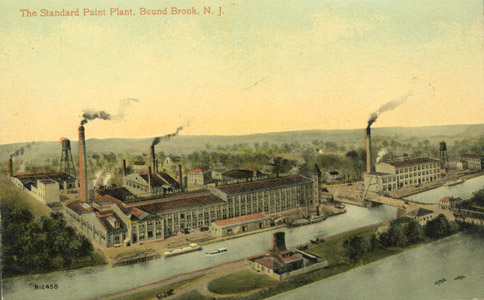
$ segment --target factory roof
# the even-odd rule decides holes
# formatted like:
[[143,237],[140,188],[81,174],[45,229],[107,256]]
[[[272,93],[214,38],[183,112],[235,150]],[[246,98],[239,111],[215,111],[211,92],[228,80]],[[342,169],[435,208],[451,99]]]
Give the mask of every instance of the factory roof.
[[195,168],[197,169],[193,169],[188,172],[189,173],[204,173],[208,171],[205,171],[199,168]]
[[50,180],[60,183],[64,181],[68,181],[75,180],[75,178],[71,176],[66,174],[53,171],[47,171],[43,172],[33,172],[17,173],[14,175],[22,184],[25,187],[30,191],[32,186],[37,187],[37,180],[43,181]]
[[251,222],[259,220],[263,220],[267,219],[266,215],[262,213],[256,213],[248,215],[227,219],[214,221],[214,223],[218,226],[224,227],[225,226],[232,226],[249,222]]
[[205,191],[204,193],[183,194],[173,197],[156,199],[151,201],[147,201],[143,203],[130,204],[126,204],[126,207],[135,207],[149,213],[155,214],[167,211],[180,209],[194,207],[199,207],[207,205],[224,204],[225,202],[211,193]]
[[110,211],[111,212],[99,213],[95,215],[105,230],[110,232],[121,231],[126,231],[126,227],[122,221],[120,219],[114,212]]
[[271,189],[298,184],[304,184],[311,183],[309,179],[299,175],[291,176],[273,178],[257,180],[248,182],[217,186],[216,188],[227,194],[234,194],[252,192],[254,191]]
[[391,165],[397,167],[407,166],[414,165],[429,163],[435,163],[438,161],[427,157],[423,157],[421,158],[415,158],[399,161],[397,161],[387,162]]
[[123,187],[108,187],[104,188],[96,189],[96,193],[101,196],[108,195],[115,198],[120,200],[125,201],[127,197],[131,197],[134,196],[127,188]]
[[84,213],[88,213],[92,211],[92,208],[85,208],[80,201],[77,200],[67,205],[67,207],[79,215]]
[[448,204],[450,201],[449,197],[446,196],[439,200],[439,203]]
[[278,260],[273,257],[269,256],[261,256],[263,257],[253,259],[254,262],[259,264],[263,266],[272,270],[280,268],[284,267],[283,266]]
[[43,180],[47,179],[51,179],[56,181],[65,180],[74,180],[75,178],[70,175],[64,173],[60,173],[55,171],[44,171],[40,172],[19,172],[15,174],[15,178],[16,177],[21,180],[28,179]]
[[463,158],[479,159],[483,158],[484,157],[483,155],[471,154],[461,154],[460,157]]
[[[151,176],[151,180],[150,184],[153,188],[154,187],[164,186],[162,185],[166,183],[159,177],[157,176],[152,175],[154,176]],[[146,182],[148,183],[148,174],[140,174],[139,176]]]
[[[235,170],[230,170],[222,173],[222,176],[231,178],[236,179],[250,178],[254,177],[254,171],[249,170],[245,170],[237,169]],[[259,176],[263,175],[261,172],[257,171],[255,176]]]
[[159,172],[157,173],[166,184],[173,185],[178,185],[178,182],[168,174],[164,172]]

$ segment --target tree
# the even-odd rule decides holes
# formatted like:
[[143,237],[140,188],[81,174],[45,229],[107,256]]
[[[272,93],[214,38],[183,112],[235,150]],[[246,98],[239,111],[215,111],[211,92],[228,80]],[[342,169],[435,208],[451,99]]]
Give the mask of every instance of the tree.
[[442,238],[451,234],[452,230],[451,231],[451,226],[448,221],[444,215],[440,214],[438,217],[430,221],[428,221],[426,225],[424,230],[427,237],[434,239]]
[[400,247],[404,246],[407,242],[406,235],[405,237],[404,231],[400,222],[396,221],[392,221],[388,230],[388,231],[381,234],[380,239],[382,243],[385,247]]
[[343,242],[343,247],[345,250],[346,255],[350,261],[355,262],[363,258],[368,251],[368,244],[367,240],[360,236],[355,236],[348,239]]
[[370,245],[369,246],[369,252],[377,251],[382,249],[384,248],[380,240],[378,235],[376,234],[372,234],[369,240]]
[[424,233],[422,227],[416,220],[412,219],[407,225],[405,228],[405,235],[409,244],[414,244],[419,242],[423,240],[424,238]]

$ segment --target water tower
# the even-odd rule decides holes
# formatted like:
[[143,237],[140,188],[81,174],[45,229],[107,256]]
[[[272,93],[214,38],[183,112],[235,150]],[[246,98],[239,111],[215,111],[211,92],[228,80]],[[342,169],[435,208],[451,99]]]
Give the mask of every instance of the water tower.
[[439,143],[439,153],[440,167],[443,172],[444,170],[447,172],[449,168],[448,158],[447,153],[446,143],[442,141],[442,142]]
[[70,140],[66,138],[62,138],[61,137],[60,142],[62,146],[62,152],[60,166],[60,173],[63,173],[71,176],[75,178],[76,174],[73,160],[71,151]]

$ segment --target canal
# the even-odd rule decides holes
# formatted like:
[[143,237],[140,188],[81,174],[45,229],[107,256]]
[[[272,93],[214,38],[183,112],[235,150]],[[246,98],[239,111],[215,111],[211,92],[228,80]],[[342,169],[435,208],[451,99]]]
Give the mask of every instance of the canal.
[[[67,272],[61,272],[3,280],[4,295],[6,300],[25,299],[90,299],[106,294],[139,286],[160,278],[188,272],[243,258],[266,251],[271,245],[272,232],[263,233],[207,246],[201,251],[190,253],[184,255],[132,265],[112,268],[113,267],[104,266],[81,270],[75,270]],[[370,209],[347,205],[347,213],[329,218],[324,222],[296,228],[285,229],[287,246],[292,247],[304,243],[317,237],[332,235],[367,225],[377,223],[395,217],[397,208],[386,206],[379,206]],[[206,252],[214,250],[221,247],[229,249],[227,253],[215,256],[205,256]],[[58,288],[50,290],[41,290],[35,289],[35,284],[57,284]]]
[[458,197],[465,199],[470,197],[474,191],[484,188],[484,176],[480,176],[467,180],[463,183],[452,186],[443,186],[439,188],[431,190],[410,196],[404,198],[406,199],[424,203],[430,203],[434,204],[438,203],[440,199],[447,196]]

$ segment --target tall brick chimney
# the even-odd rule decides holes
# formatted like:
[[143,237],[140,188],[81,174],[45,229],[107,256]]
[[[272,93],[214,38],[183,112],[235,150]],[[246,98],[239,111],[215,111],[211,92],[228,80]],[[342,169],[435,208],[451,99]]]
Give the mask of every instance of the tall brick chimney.
[[151,193],[151,182],[152,174],[152,170],[150,166],[148,166],[148,182],[147,184],[148,188],[148,192]]
[[150,166],[153,173],[157,173],[157,166],[155,152],[155,146],[153,145],[150,146],[149,157],[149,166]]
[[79,171],[79,182],[80,184],[78,192],[79,200],[82,201],[87,201],[88,196],[87,175],[86,149],[85,144],[85,131],[83,126],[81,125],[78,130],[79,135],[78,142],[78,149]]
[[13,162],[12,158],[9,158],[8,163],[8,176],[11,177],[13,176]]
[[364,146],[366,154],[366,172],[369,174],[373,172],[373,168],[371,160],[372,155],[371,154],[371,129],[368,125],[365,131],[364,142]]
[[126,177],[127,174],[126,161],[124,158],[122,161],[122,176],[125,177]]
[[180,188],[183,193],[184,190],[183,181],[182,166],[180,163],[178,166],[178,172],[179,182]]

